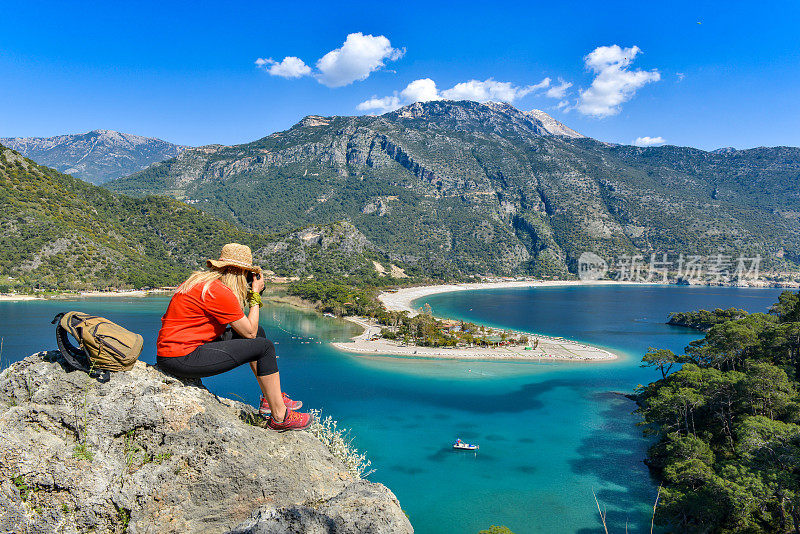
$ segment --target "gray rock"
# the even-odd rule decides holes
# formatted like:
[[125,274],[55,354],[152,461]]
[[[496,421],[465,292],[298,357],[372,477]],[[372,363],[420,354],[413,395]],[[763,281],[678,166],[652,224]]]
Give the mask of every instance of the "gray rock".
[[245,421],[257,421],[255,409],[242,403],[213,395],[198,381],[181,381],[139,361],[131,372],[114,373],[106,384],[90,378],[84,372],[68,371],[57,351],[35,354],[0,372],[0,531],[33,532],[225,532],[241,532],[413,532],[394,495],[384,486],[364,481],[351,472],[310,432],[275,433]]
[[361,480],[349,486],[338,495],[314,508],[310,506],[292,506],[274,510],[262,510],[258,515],[234,529],[230,534],[281,534],[290,532],[351,534],[388,534],[410,531],[410,524],[395,515],[399,504],[394,496],[385,486]]

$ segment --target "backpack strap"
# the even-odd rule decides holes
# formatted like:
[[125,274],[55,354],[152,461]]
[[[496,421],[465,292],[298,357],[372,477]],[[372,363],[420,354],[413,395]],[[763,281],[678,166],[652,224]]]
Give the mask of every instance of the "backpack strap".
[[61,318],[66,314],[62,312],[55,316],[51,323],[56,325],[56,341],[60,352],[69,365],[76,369],[82,370],[89,373],[88,359],[88,355],[82,350],[76,347],[70,342],[67,331],[60,324]]
[[61,320],[65,314],[63,311],[55,316],[51,323],[56,325],[56,340],[59,351],[68,364],[75,369],[81,370],[87,372],[91,377],[96,378],[102,382],[107,382],[110,378],[110,372],[106,370],[91,369],[91,364],[90,359],[85,351],[76,347],[70,342],[67,330],[61,326]]

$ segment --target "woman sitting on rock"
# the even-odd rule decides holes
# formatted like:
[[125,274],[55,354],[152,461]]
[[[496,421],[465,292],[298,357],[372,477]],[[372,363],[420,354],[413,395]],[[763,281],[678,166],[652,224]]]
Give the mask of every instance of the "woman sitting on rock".
[[[157,361],[161,369],[180,377],[197,378],[219,374],[249,362],[262,392],[260,414],[270,414],[267,427],[277,430],[294,430],[306,428],[311,422],[310,414],[293,411],[303,406],[301,402],[291,400],[281,389],[274,345],[259,325],[260,293],[264,286],[260,267],[252,265],[252,254],[249,247],[234,242],[223,247],[219,260],[207,260],[208,270],[195,272],[178,288],[162,318],[162,327],[157,338]],[[252,275],[252,288],[248,287],[248,275]],[[249,306],[249,313],[244,315],[245,301]]]

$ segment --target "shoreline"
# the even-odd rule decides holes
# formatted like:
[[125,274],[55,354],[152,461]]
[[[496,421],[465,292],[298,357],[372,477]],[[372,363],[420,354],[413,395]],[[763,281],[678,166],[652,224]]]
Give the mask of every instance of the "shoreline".
[[[554,361],[606,362],[618,359],[620,355],[596,346],[557,336],[549,336],[531,332],[521,332],[506,328],[490,327],[495,329],[524,334],[539,341],[537,348],[526,350],[524,346],[482,347],[429,347],[409,345],[387,339],[369,340],[373,335],[380,333],[380,326],[372,324],[360,317],[342,317],[366,330],[349,342],[336,342],[330,344],[339,350],[359,354],[399,356],[413,358],[480,360]],[[517,280],[509,281],[445,284],[402,288],[395,292],[380,292],[378,299],[388,311],[407,312],[410,317],[418,315],[411,303],[421,298],[436,294],[461,291],[508,288],[628,285],[670,285],[656,282],[649,283],[605,280],[592,281],[576,280]],[[439,321],[445,318],[433,317]]]
[[522,281],[482,282],[474,283],[446,284],[402,288],[395,292],[381,292],[377,298],[385,307],[389,311],[408,312],[410,317],[416,316],[419,312],[411,305],[413,301],[436,294],[463,291],[490,289],[514,288],[582,286],[634,285],[638,286],[645,285],[670,285],[665,283],[651,282],[646,283],[638,282],[630,282],[607,280],[592,281],[572,280],[524,280]]
[[132,290],[128,291],[81,291],[75,296],[88,298],[105,297],[145,297],[152,292],[149,290]]
[[[364,354],[398,356],[413,358],[480,360],[552,361],[609,362],[621,356],[596,346],[557,336],[548,336],[531,332],[520,332],[512,329],[491,327],[503,331],[520,333],[538,340],[537,348],[526,350],[524,346],[482,347],[429,347],[409,345],[387,339],[369,340],[374,335],[380,333],[380,326],[372,324],[360,317],[342,317],[366,330],[359,335],[354,337],[352,341],[331,343],[337,349],[351,353]],[[608,280],[597,281],[567,280],[544,281],[540,280],[509,281],[447,284],[402,288],[395,292],[380,292],[378,299],[388,311],[407,312],[410,318],[420,313],[411,305],[420,298],[442,293],[488,289],[511,288],[622,285],[666,285],[658,283],[623,282]],[[433,317],[439,321],[444,318]]]
[[44,296],[24,294],[0,294],[0,302],[14,302],[38,300],[65,300],[87,298],[115,298],[126,297],[141,298],[149,296],[171,295],[173,291],[160,289],[154,289],[150,290],[97,291],[97,290],[73,292],[61,292]]
[[374,324],[362,317],[349,316],[341,318],[362,327],[364,331],[356,336],[349,342],[334,342],[329,344],[345,352],[360,354],[395,356],[418,359],[499,360],[528,361],[542,362],[547,361],[606,362],[619,359],[619,355],[599,347],[559,337],[547,336],[522,332],[539,340],[537,348],[526,350],[525,346],[481,347],[429,347],[413,345],[405,345],[396,341],[383,339],[369,340],[373,335],[380,334],[381,329],[380,325]]
[[17,302],[24,301],[41,300],[45,300],[44,297],[30,295],[4,294],[0,294],[0,302]]

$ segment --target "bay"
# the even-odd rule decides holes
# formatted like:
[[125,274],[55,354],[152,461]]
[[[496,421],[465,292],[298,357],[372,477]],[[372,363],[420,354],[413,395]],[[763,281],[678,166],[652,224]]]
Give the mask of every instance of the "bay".
[[[505,525],[517,534],[547,532],[598,532],[600,524],[592,491],[608,512],[609,531],[647,531],[657,488],[642,463],[648,443],[636,426],[635,405],[621,394],[659,377],[657,371],[639,367],[639,360],[650,345],[680,352],[699,333],[663,324],[669,312],[734,306],[761,312],[777,299],[780,290],[665,286],[613,287],[614,286],[486,290],[432,295],[416,302],[417,307],[429,302],[436,315],[579,340],[608,348],[622,357],[607,363],[450,361],[359,356],[336,351],[326,343],[348,339],[358,331],[353,325],[282,305],[265,305],[261,322],[277,346],[283,386],[290,395],[331,416],[351,431],[354,445],[367,453],[376,471],[369,478],[392,488],[418,533],[475,532],[492,524]],[[56,348],[51,319],[57,312],[75,309],[106,316],[145,336],[144,361],[154,363],[156,336],[168,299],[150,297],[69,301],[0,302],[0,332],[3,366],[39,350]],[[213,392],[257,404],[258,389],[248,367],[203,380]],[[481,444],[478,453],[454,451],[449,446],[457,438]]]

